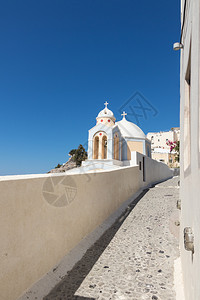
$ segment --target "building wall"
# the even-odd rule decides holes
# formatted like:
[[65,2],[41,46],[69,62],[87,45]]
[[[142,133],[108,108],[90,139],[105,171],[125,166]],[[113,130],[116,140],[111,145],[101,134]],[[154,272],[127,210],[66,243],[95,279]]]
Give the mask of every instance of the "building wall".
[[167,173],[170,178],[172,175],[172,173],[168,167],[168,166],[155,160],[148,157],[142,154],[138,153],[136,153],[136,158],[138,166],[139,165],[141,161],[141,172],[140,174],[143,186],[143,187],[151,185],[157,182],[157,178],[159,177],[161,181],[163,181]]
[[146,152],[146,156],[151,157],[151,143],[146,141],[145,142]]
[[131,160],[131,152],[134,151],[138,152],[142,154],[143,154],[143,141],[139,142],[141,141],[127,141],[127,160]]
[[176,128],[172,128],[172,129],[174,132],[174,137],[175,141],[180,141],[180,128],[174,127]]
[[[200,133],[199,129],[200,121],[200,0],[191,0],[189,1],[182,1],[181,5],[182,11],[181,15],[182,21],[182,26],[184,21],[183,33],[182,38],[183,50],[181,50],[180,75],[181,116],[181,134],[180,143],[181,151],[180,155],[181,171],[181,186],[180,190],[181,206],[181,214],[180,243],[185,295],[186,300],[195,300],[200,299],[200,287],[199,283],[200,273],[200,201],[199,193],[200,173],[200,149],[199,145],[200,141]],[[184,242],[183,231],[185,227],[191,227],[194,233],[194,253],[184,250]],[[186,2],[185,21],[184,18],[184,8]],[[190,76],[190,83],[188,79]]]
[[168,164],[168,153],[156,153],[152,152],[152,159],[156,159],[154,160],[165,162],[163,163]]
[[139,166],[127,167],[112,171],[107,171],[74,175],[52,174],[41,175],[11,176],[0,177],[0,188],[1,192],[0,203],[0,236],[1,244],[0,267],[0,299],[15,300],[28,288],[52,268],[74,247],[81,241],[81,239],[91,232],[107,218],[125,201],[142,188],[151,184],[170,177],[171,173],[167,166],[145,157],[145,182],[143,179],[143,170],[139,170]]
[[164,153],[152,152],[152,159],[156,159],[155,160],[164,162],[166,164],[170,167],[179,167],[179,163],[175,161],[176,155],[171,153]]
[[175,129],[167,132],[151,132],[147,134],[147,138],[151,141],[151,147],[152,149],[162,147],[160,148],[164,148],[169,149],[170,147],[166,144],[168,140],[172,141],[176,141],[179,140],[180,131],[179,129]]

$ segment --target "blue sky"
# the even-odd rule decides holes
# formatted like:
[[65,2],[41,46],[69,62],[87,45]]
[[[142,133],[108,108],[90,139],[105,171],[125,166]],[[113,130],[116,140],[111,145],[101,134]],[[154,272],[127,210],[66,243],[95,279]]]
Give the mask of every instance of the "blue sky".
[[[88,129],[95,125],[95,119],[99,111],[104,107],[103,103],[107,100],[117,120],[121,120],[120,109],[137,91],[144,100],[146,107],[155,109],[146,111],[146,116],[139,117],[139,124],[144,132],[166,130],[179,125],[179,53],[173,51],[172,45],[180,37],[180,1],[168,0],[143,1],[129,0],[62,0],[54,1],[50,0],[34,1],[21,0],[13,1],[7,1],[1,2],[0,19],[0,36],[1,40],[0,55],[0,99],[1,107],[0,130],[1,134],[0,157],[0,175],[35,173],[45,173],[59,163],[67,162],[69,150],[87,142]],[[128,117],[132,122],[137,123],[133,115]]]

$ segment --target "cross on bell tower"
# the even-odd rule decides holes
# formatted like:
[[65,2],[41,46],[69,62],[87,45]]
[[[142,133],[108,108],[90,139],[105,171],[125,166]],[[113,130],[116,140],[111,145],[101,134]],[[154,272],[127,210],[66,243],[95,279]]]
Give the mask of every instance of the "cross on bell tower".
[[107,101],[104,103],[105,107],[106,109],[109,103]]

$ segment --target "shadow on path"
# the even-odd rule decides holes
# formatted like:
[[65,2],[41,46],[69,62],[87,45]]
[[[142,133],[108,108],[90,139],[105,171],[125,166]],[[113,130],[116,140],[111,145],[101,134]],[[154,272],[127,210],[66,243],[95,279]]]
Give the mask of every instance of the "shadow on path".
[[[93,298],[84,297],[80,296],[76,296],[75,293],[96,262],[108,245],[124,221],[140,200],[148,191],[148,189],[146,189],[134,200],[130,203],[126,209],[110,228],[88,249],[84,255],[81,260],[76,263],[71,271],[69,271],[67,275],[63,278],[61,282],[56,285],[48,295],[43,298],[43,300],[96,300]],[[92,284],[89,288],[95,288]]]

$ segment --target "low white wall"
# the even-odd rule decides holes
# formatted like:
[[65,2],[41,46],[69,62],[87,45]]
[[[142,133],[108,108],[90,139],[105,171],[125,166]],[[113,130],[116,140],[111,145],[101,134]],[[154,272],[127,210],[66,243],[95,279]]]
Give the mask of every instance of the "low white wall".
[[45,175],[19,176],[6,176],[0,178],[0,236],[1,244],[0,267],[0,300],[16,300],[22,293],[60,261],[63,256],[79,243],[81,239],[91,232],[107,218],[125,201],[138,191],[146,184],[153,182],[171,177],[163,164],[155,162],[148,158],[146,158],[147,176],[147,183],[143,182],[141,172],[138,166],[130,167],[125,167],[118,170],[76,175],[51,174]]
[[[173,175],[173,173],[166,164],[157,161],[137,152],[136,152],[132,154],[136,161],[137,162],[135,162],[138,166],[141,162],[140,178],[143,187],[148,186],[150,186],[167,178],[171,178]],[[144,168],[144,172],[143,174],[143,170]]]

